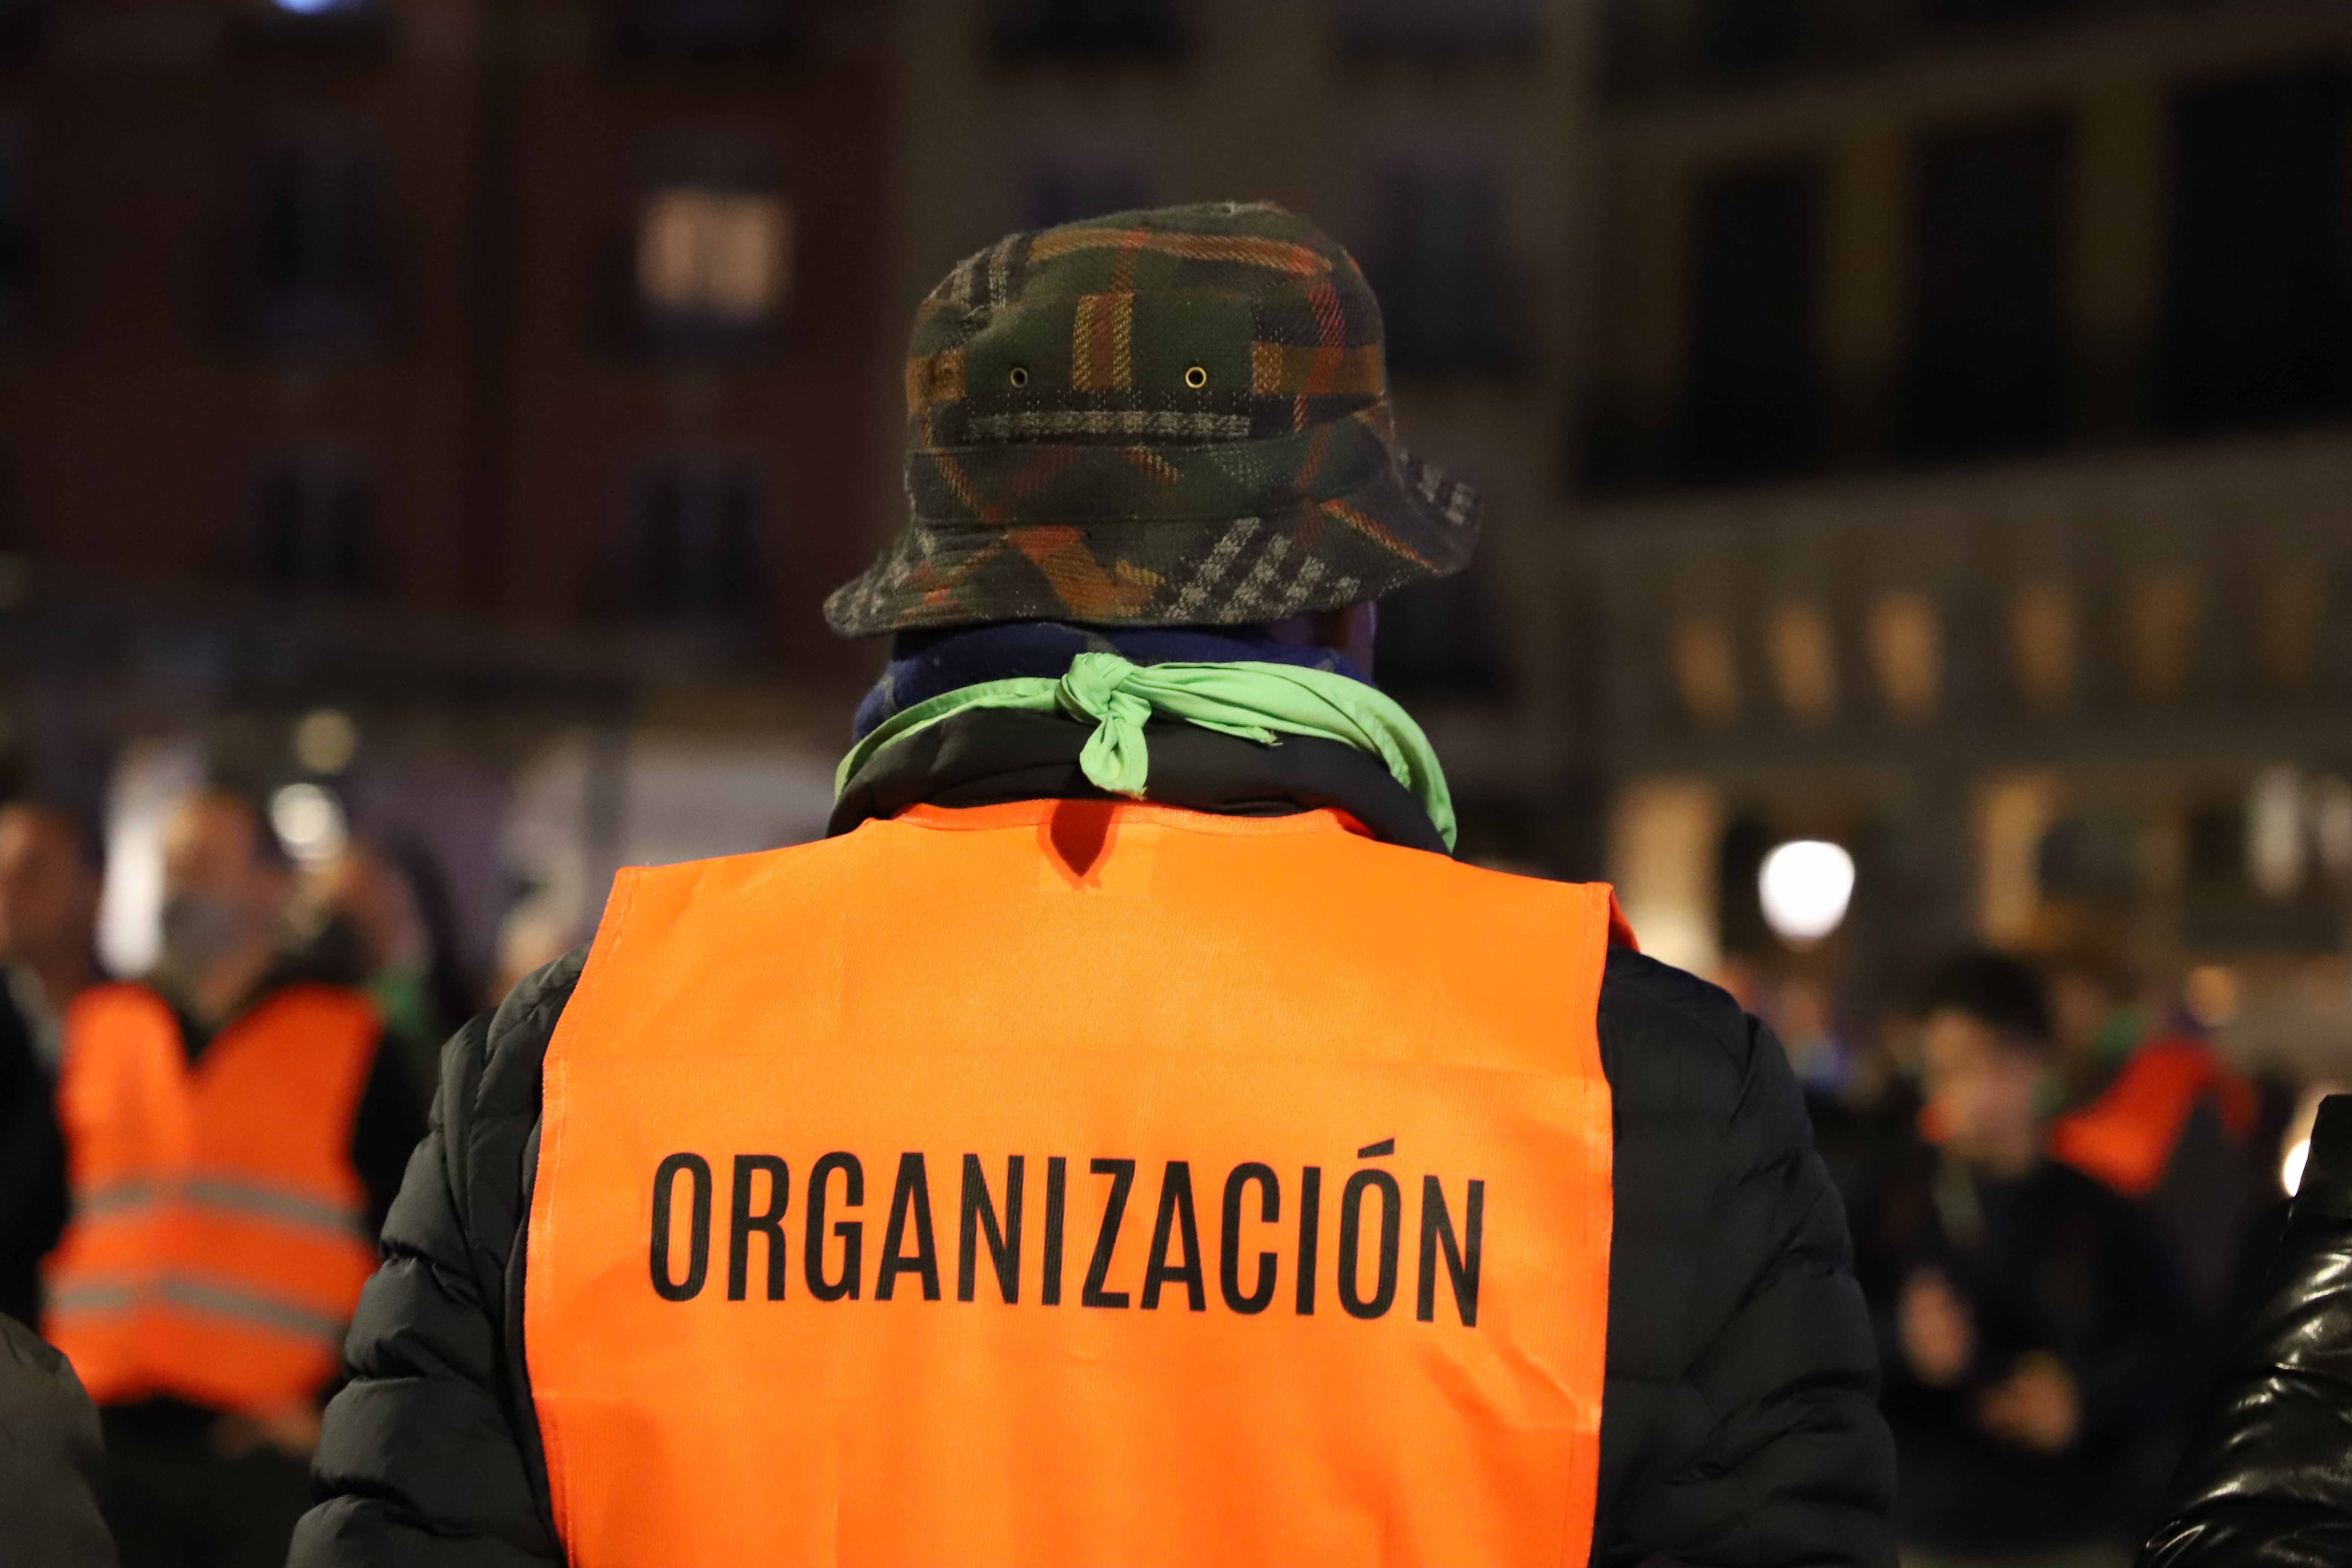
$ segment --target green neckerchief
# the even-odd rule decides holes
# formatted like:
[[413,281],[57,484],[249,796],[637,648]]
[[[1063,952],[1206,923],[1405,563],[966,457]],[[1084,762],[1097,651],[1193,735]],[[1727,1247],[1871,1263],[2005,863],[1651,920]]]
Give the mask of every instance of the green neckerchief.
[[2119,1064],[2130,1057],[2147,1037],[2147,1033],[2138,1009],[2126,1006],[2116,1009],[2102,1026],[2095,1039],[2095,1051],[2102,1065]]
[[425,973],[412,969],[390,967],[377,971],[364,982],[364,988],[375,1003],[388,1030],[409,1039],[434,1042],[441,1032],[436,1022]]
[[1150,763],[1143,725],[1152,718],[1169,719],[1271,746],[1282,733],[1332,740],[1379,757],[1394,779],[1419,798],[1449,850],[1456,842],[1456,819],[1440,763],[1419,727],[1394,700],[1367,684],[1333,672],[1265,662],[1175,662],[1139,666],[1115,653],[1078,654],[1064,679],[1009,678],[955,689],[898,713],[856,743],[836,772],[836,795],[875,753],[911,734],[967,710],[994,709],[1059,714],[1097,723],[1078,759],[1087,780],[1108,793],[1143,798]]

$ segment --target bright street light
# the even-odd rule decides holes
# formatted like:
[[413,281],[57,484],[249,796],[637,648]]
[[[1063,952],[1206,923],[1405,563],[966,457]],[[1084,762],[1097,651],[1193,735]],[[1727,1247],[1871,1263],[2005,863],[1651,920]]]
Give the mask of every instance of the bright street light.
[[1847,913],[1855,883],[1855,866],[1850,854],[1839,845],[1821,840],[1800,840],[1781,844],[1764,858],[1759,878],[1759,897],[1766,920],[1777,935],[1793,946],[1806,946],[1822,940],[1837,929]]

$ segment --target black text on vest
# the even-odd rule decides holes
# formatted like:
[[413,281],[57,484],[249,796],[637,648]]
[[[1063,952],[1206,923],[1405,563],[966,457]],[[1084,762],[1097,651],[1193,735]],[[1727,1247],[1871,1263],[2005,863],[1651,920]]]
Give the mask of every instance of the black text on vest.
[[[1444,1310],[1464,1327],[1476,1327],[1486,1184],[1469,1178],[1454,1199],[1434,1173],[1412,1182],[1372,1164],[1351,1172],[1328,1201],[1321,1166],[1304,1166],[1291,1183],[1269,1163],[1245,1162],[1204,1181],[1187,1160],[958,1155],[935,1159],[917,1151],[876,1160],[876,1200],[885,1216],[867,1268],[867,1163],[853,1152],[830,1151],[809,1162],[795,1206],[791,1158],[759,1152],[712,1157],[684,1151],[667,1155],[653,1172],[648,1246],[650,1285],[661,1300],[684,1303],[703,1296],[716,1250],[725,1261],[726,1301],[803,1300],[816,1302],[940,1302],[1063,1307],[1066,1298],[1081,1310],[1264,1313],[1276,1302],[1287,1266],[1291,1312],[1309,1317],[1335,1303],[1347,1319],[1386,1318],[1409,1284],[1413,1319],[1433,1324]],[[715,1200],[722,1170],[728,1196],[723,1215]]]

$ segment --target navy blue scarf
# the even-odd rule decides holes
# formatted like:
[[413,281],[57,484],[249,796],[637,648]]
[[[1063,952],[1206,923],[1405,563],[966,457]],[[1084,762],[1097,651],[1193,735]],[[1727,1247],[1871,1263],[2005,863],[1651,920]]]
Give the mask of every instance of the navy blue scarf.
[[1014,678],[1060,679],[1078,654],[1090,651],[1118,653],[1136,664],[1257,661],[1326,670],[1370,684],[1367,675],[1343,654],[1319,647],[1297,647],[1271,640],[1261,626],[1106,629],[1050,622],[997,624],[935,632],[903,632],[895,638],[891,662],[859,707],[853,722],[853,740],[860,739],[898,712],[957,689],[990,680]]

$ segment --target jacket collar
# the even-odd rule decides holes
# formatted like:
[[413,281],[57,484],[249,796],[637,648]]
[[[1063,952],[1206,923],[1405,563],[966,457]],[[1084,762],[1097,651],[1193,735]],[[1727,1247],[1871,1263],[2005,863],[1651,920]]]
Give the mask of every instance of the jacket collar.
[[[1274,816],[1324,809],[1343,811],[1382,842],[1444,855],[1448,851],[1421,805],[1375,758],[1337,742],[1292,736],[1270,747],[1178,722],[1148,724],[1150,763],[1147,797],[1152,804],[1218,815]],[[919,803],[954,809],[1029,799],[1109,799],[1086,778],[1077,762],[1092,726],[1054,715],[980,710],[925,728],[877,753],[845,784],[830,819],[829,835],[846,833],[869,819],[887,818]]]

